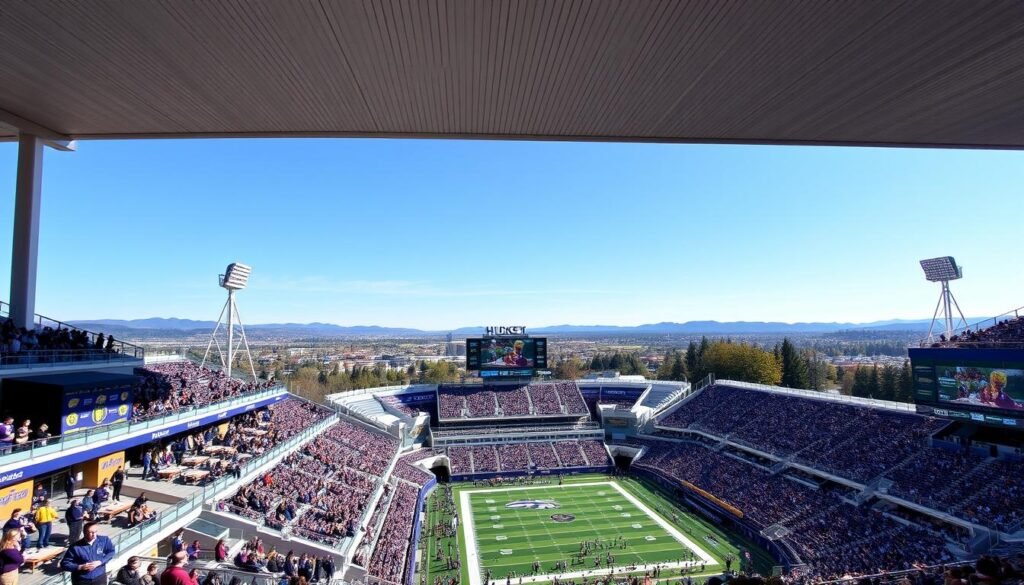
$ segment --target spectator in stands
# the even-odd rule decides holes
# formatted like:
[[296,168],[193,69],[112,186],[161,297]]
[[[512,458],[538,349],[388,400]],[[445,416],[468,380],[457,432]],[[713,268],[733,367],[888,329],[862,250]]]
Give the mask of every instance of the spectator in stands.
[[199,572],[197,568],[194,567],[188,571],[188,575],[191,585],[200,585],[199,576]]
[[95,498],[95,491],[90,488],[82,499],[81,504],[86,515],[86,519],[91,520],[96,519],[99,506]]
[[65,514],[65,520],[68,527],[69,534],[67,539],[68,544],[76,542],[81,539],[85,517],[85,511],[77,499],[71,499]]
[[98,534],[98,525],[95,521],[85,525],[85,534],[84,538],[71,545],[65,553],[60,563],[61,570],[71,573],[71,585],[107,585],[107,579],[106,564],[115,557],[116,549],[109,538]]
[[168,565],[160,577],[160,585],[193,585],[188,572],[184,568],[187,563],[187,554],[180,550],[173,553],[168,560]]
[[97,509],[101,507],[109,501],[110,497],[110,485],[109,480],[104,480],[99,488],[96,489],[93,495],[93,499],[95,502]]
[[9,530],[18,530],[21,540],[20,552],[24,552],[30,547],[30,534],[35,531],[35,528],[27,517],[23,515],[20,508],[13,509],[10,517],[3,527],[4,534]]
[[32,435],[31,438],[35,446],[46,446],[52,435],[48,430],[48,426],[46,423],[42,423]]
[[19,529],[11,529],[9,530],[4,530],[2,540],[0,540],[0,585],[17,585],[19,578],[20,567],[24,562],[24,558],[20,550],[20,533]]
[[11,452],[14,442],[15,434],[14,421],[13,417],[7,416],[0,425],[0,454],[3,454]]
[[217,543],[214,550],[216,562],[225,562],[229,551],[224,539],[220,539]]
[[142,585],[157,585],[159,582],[159,569],[156,563],[151,563],[147,566],[146,573],[142,577]]
[[142,460],[142,479],[147,481],[150,477],[150,473],[152,469],[152,465],[153,461],[152,453],[148,449],[143,453]]
[[118,572],[115,577],[115,582],[124,585],[143,585],[142,575],[139,570],[140,564],[139,559],[135,556],[130,556],[126,563]]
[[195,540],[187,547],[186,552],[188,556],[188,559],[190,562],[199,560],[199,555],[201,551],[201,546],[199,540]]
[[49,497],[49,492],[42,483],[37,484],[35,490],[33,494],[32,505],[33,510],[40,505],[46,501]]
[[38,531],[37,546],[37,550],[41,550],[49,546],[50,538],[52,531],[52,522],[58,518],[57,511],[51,506],[51,502],[47,499],[36,509],[34,519]]
[[65,490],[66,496],[68,500],[72,500],[74,497],[74,493],[76,486],[76,480],[75,476],[73,472],[69,470],[65,476]]
[[112,475],[110,480],[112,487],[112,495],[113,501],[119,502],[121,490],[125,479],[125,474],[122,467],[119,466]]

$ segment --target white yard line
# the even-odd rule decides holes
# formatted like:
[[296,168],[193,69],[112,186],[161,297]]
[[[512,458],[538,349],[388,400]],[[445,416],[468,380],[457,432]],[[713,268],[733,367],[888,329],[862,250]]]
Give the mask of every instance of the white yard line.
[[[717,565],[716,561],[706,552],[638,499],[615,483],[607,482],[572,483],[561,486],[554,485],[471,489],[460,491],[459,496],[459,506],[461,511],[460,526],[464,532],[469,576],[469,585],[484,585],[481,575],[475,530],[470,498],[471,494],[548,489],[552,487],[607,486],[615,490],[654,521],[674,538],[692,551],[707,565]],[[556,577],[560,579],[571,579],[609,574],[610,571],[621,574],[627,572],[624,567],[618,567],[612,571],[602,569],[521,577],[523,583],[549,582]],[[683,567],[693,567],[701,563],[694,561],[678,562],[656,563],[665,569],[677,569]],[[642,570],[651,565],[637,565],[637,572]],[[495,577],[495,582],[500,585],[503,579]],[[514,581],[518,583],[518,576]]]
[[635,506],[644,512],[649,516],[665,530],[676,539],[696,553],[706,564],[715,564],[714,559],[710,555],[681,533],[676,527],[671,525],[663,518],[652,510],[645,504],[624,489],[616,483],[611,483],[611,487],[617,491]]
[[480,573],[475,529],[474,528],[474,520],[470,502],[470,496],[472,492],[466,491],[462,491],[459,495],[459,505],[461,513],[460,526],[465,536],[464,540],[465,542],[470,585],[482,585],[482,581]]

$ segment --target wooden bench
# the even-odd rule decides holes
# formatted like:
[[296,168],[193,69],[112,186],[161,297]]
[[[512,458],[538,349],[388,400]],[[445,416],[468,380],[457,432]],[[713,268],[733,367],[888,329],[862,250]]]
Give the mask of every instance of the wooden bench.
[[97,511],[97,517],[102,521],[110,521],[118,515],[127,511],[131,508],[131,504],[126,502],[114,502],[100,507]]
[[201,465],[207,462],[211,458],[208,456],[200,455],[198,456],[194,456],[184,457],[182,460],[182,465],[185,466],[193,467]]
[[198,483],[210,476],[210,472],[205,470],[192,469],[186,471],[181,474],[182,478],[185,483]]
[[24,560],[23,566],[26,566],[33,571],[40,566],[55,559],[61,555],[66,550],[62,547],[50,546],[41,551],[33,552],[25,552],[23,556]]
[[161,480],[166,480],[173,481],[183,470],[183,468],[179,466],[171,466],[166,468],[158,470],[158,474]]

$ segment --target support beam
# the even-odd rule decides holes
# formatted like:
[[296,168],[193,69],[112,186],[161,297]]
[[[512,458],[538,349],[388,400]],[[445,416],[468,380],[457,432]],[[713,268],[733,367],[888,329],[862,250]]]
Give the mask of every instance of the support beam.
[[35,306],[41,199],[41,187],[44,139],[33,135],[21,134],[19,138],[19,149],[17,167],[11,272],[10,316],[17,326],[29,328],[33,326]]
[[4,109],[0,109],[0,126],[6,127],[16,131],[21,135],[26,134],[30,134],[43,139],[48,142],[61,143],[73,143],[71,137],[21,117]]

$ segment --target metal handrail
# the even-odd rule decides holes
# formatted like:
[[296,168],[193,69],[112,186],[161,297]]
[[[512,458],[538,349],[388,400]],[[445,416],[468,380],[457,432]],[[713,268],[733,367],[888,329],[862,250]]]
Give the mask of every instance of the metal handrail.
[[[219,493],[224,491],[237,481],[233,476],[225,476],[205,485],[200,492],[195,493],[190,497],[163,511],[155,518],[111,537],[116,550],[122,551],[141,544],[149,538],[170,528],[183,517],[201,507]],[[319,434],[336,419],[329,416],[317,424],[302,431],[261,455],[248,461],[245,465],[251,469],[255,468],[306,440]],[[41,582],[44,585],[64,585],[71,582],[69,574],[63,572]]]
[[287,391],[282,385],[207,404],[179,409],[164,415],[154,415],[131,421],[125,421],[83,430],[63,435],[58,435],[45,439],[39,439],[15,446],[8,453],[0,453],[0,466],[16,461],[32,459],[39,456],[60,452],[92,443],[132,433],[168,423],[214,412],[225,407],[250,403],[271,395]]
[[[925,338],[919,341],[919,347],[931,347],[935,345],[942,347],[959,347],[990,346],[1014,348],[1019,347],[1024,347],[1024,341],[1012,341],[1008,342],[990,341],[986,342],[982,341],[973,342],[969,341],[945,341],[939,342]],[[957,336],[970,331],[978,332],[998,324],[1002,320],[1021,318],[1024,313],[1024,307],[1019,307],[1001,314],[954,330],[953,335]]]

